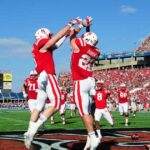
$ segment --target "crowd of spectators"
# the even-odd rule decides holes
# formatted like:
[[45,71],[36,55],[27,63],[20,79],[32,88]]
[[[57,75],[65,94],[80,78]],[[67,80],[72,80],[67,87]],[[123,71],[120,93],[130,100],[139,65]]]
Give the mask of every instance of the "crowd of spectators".
[[119,86],[121,83],[125,83],[130,92],[130,96],[132,97],[136,97],[136,99],[137,103],[142,104],[145,106],[148,104],[150,108],[150,72],[150,68],[135,68],[133,69],[115,70],[99,71],[95,71],[94,76],[97,79],[103,79],[105,82],[105,87],[107,87],[107,89],[111,91],[111,100],[112,102],[116,102],[117,100],[117,90]]
[[[117,69],[113,70],[94,71],[94,73],[93,77],[97,80],[101,79],[105,81],[104,85],[106,88],[106,89],[111,91],[111,95],[110,100],[114,106],[117,100],[117,90],[119,86],[121,83],[125,83],[127,87],[131,93],[130,94],[131,97],[136,97],[136,99],[137,103],[142,104],[145,108],[148,104],[150,108],[150,68],[135,68],[131,69],[125,69],[121,70]],[[58,78],[59,84],[59,85],[64,87],[67,89],[68,89],[72,86],[71,73],[67,72],[68,73],[63,73],[59,75],[59,80]]]
[[150,36],[148,36],[141,44],[136,51],[136,52],[140,53],[138,52],[150,52]]
[[72,76],[71,78],[71,73],[69,72],[62,72],[64,73],[60,73],[58,78],[58,82],[60,87],[66,87],[64,88],[68,91],[70,91],[70,87],[74,86],[73,85]]
[[[117,97],[117,90],[119,86],[121,83],[125,83],[127,87],[127,88],[130,92],[130,96],[133,97],[135,97],[138,104],[143,106],[139,106],[148,109],[146,110],[150,110],[150,68],[135,68],[131,69],[125,69],[121,70],[119,69],[112,70],[94,71],[93,77],[97,80],[104,80],[104,85],[111,93],[109,100],[115,108],[116,107]],[[73,85],[73,83],[70,72],[62,72],[64,73],[60,73],[58,79],[59,86],[65,88],[68,94],[72,89]],[[27,105],[27,101],[23,100],[22,101],[12,100],[11,100],[3,102],[4,101],[0,101],[0,108],[3,109],[8,108],[12,109],[17,108],[23,108],[23,109],[28,107]]]
[[28,106],[27,101],[14,101],[8,100],[10,101],[6,101],[2,102],[1,100],[0,105],[0,109],[24,109],[28,108]]

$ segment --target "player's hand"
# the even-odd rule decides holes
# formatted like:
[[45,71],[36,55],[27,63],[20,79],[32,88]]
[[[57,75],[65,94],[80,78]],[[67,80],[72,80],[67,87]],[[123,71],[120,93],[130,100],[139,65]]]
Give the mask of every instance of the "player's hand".
[[23,93],[23,97],[26,98],[28,97],[28,94],[27,93]]
[[88,16],[82,21],[82,25],[85,27],[91,26],[91,21],[92,23],[93,18],[89,16]]
[[74,29],[72,26],[66,35],[66,37],[70,36],[72,33]]
[[71,20],[69,23],[71,26],[75,24],[80,24],[82,20],[80,17],[78,17],[76,18]]

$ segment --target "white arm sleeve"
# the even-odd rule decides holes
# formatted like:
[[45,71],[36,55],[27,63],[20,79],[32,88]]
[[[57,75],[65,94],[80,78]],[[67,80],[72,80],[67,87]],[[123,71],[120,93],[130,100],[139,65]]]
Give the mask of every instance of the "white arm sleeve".
[[62,37],[55,45],[56,49],[57,49],[63,44],[67,37],[66,35]]

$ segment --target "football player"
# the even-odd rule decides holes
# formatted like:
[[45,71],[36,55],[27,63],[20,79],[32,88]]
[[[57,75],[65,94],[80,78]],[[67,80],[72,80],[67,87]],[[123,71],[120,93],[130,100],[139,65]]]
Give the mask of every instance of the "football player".
[[[60,91],[57,80],[56,79],[56,75],[54,62],[53,55],[54,50],[58,49],[67,37],[68,33],[72,26],[78,23],[82,20],[78,17],[74,19],[73,19],[62,29],[54,36],[53,35],[51,31],[46,28],[41,28],[36,31],[35,36],[35,42],[33,45],[32,52],[35,63],[35,68],[39,75],[38,78],[38,85],[39,91],[38,89],[37,103],[36,107],[33,112],[30,119],[29,126],[27,131],[24,135],[26,148],[30,148],[32,140],[38,129],[45,121],[59,109],[60,105]],[[47,97],[51,100],[51,107],[48,107],[44,112],[40,114],[41,110],[42,110],[45,104]]]
[[131,111],[133,115],[134,118],[136,116],[137,106],[137,99],[136,95],[133,95],[130,100],[131,100]]
[[129,96],[129,92],[126,87],[126,84],[122,83],[121,83],[119,88],[117,92],[118,96],[119,110],[120,115],[124,115],[125,117],[125,126],[128,126],[128,114],[129,116],[128,111],[128,106]]
[[[38,80],[38,75],[36,71],[35,70],[31,70],[33,71],[30,71],[30,77],[25,79],[22,89],[23,94],[24,98],[26,98],[28,101],[28,105],[31,115],[33,112],[33,111],[36,107],[37,101],[38,85],[37,78]],[[44,110],[45,109],[51,106],[50,104],[50,100],[47,100],[46,103],[46,105],[44,106]],[[45,126],[43,122],[42,127],[42,129],[45,130]]]
[[95,102],[95,107],[96,107],[94,115],[95,123],[96,130],[99,138],[101,139],[102,138],[100,128],[99,122],[102,116],[113,126],[114,125],[114,121],[113,120],[112,115],[108,109],[107,106],[107,99],[110,94],[110,92],[104,89],[104,81],[102,80],[98,80],[96,83],[96,92],[94,96],[93,97],[93,98]]
[[38,87],[37,83],[37,79],[38,75],[36,71],[35,70],[31,70],[33,71],[30,71],[30,77],[26,78],[22,87],[22,90],[24,98],[27,98],[28,102],[28,106],[31,113],[32,113],[35,108],[36,104],[37,94]]
[[73,91],[71,90],[69,95],[70,107],[70,117],[73,117],[73,112],[76,113],[76,106],[73,96]]
[[67,93],[64,89],[65,88],[61,87],[60,90],[61,88],[61,103],[59,112],[60,112],[62,123],[64,126],[66,123],[65,115],[66,107]]
[[100,140],[97,137],[94,131],[93,121],[93,117],[91,114],[91,110],[89,109],[91,106],[91,94],[90,96],[91,91],[95,88],[95,80],[92,76],[93,73],[92,68],[93,65],[95,60],[99,57],[100,53],[99,49],[96,46],[98,42],[98,38],[96,34],[93,32],[88,32],[78,38],[76,36],[79,31],[84,27],[90,26],[91,24],[92,18],[90,17],[86,17],[86,19],[77,27],[70,33],[70,42],[72,50],[71,65],[72,77],[74,86],[73,90],[74,94],[74,99],[80,115],[81,116],[88,133],[87,140],[87,144],[86,145],[84,149],[88,149],[89,148],[92,150],[96,149],[96,148],[99,144]]

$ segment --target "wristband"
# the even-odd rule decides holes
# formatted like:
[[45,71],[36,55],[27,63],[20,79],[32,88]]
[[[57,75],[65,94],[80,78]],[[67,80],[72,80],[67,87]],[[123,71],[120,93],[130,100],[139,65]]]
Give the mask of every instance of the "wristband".
[[72,24],[70,23],[66,24],[70,27],[72,27]]
[[80,25],[78,26],[80,29],[84,27],[83,26],[82,24],[78,24]]

